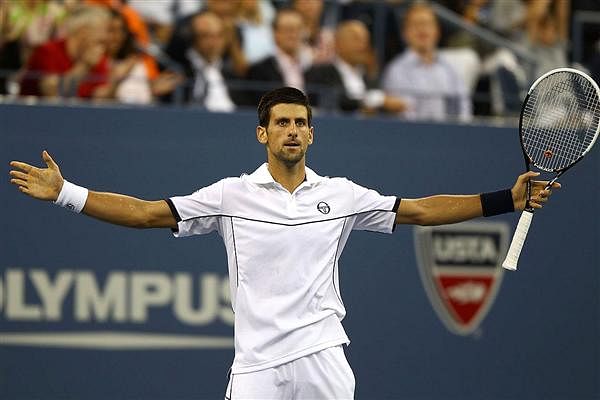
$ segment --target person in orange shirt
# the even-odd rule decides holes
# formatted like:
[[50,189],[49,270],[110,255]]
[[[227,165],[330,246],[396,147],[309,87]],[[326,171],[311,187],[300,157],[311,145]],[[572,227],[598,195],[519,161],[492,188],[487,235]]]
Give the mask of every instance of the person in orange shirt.
[[110,87],[111,91],[106,93],[106,97],[115,99],[123,103],[136,104],[149,104],[157,97],[173,92],[184,79],[181,75],[170,72],[162,72],[152,78],[151,72],[148,68],[146,55],[140,52],[136,45],[136,40],[133,34],[129,29],[123,15],[116,11],[112,10],[108,31],[107,52],[111,76],[115,78]]

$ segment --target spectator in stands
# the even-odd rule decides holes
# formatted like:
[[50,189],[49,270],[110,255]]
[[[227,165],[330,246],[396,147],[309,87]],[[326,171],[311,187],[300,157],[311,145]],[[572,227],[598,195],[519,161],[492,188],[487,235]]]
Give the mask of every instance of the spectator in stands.
[[36,49],[32,54],[27,64],[25,75],[21,83],[21,95],[47,96],[53,97],[60,95],[65,96],[94,97],[99,89],[108,82],[108,64],[105,52],[108,25],[110,18],[108,11],[99,7],[83,6],[74,11],[65,22],[66,38],[47,42]]
[[302,16],[306,30],[305,35],[305,41],[311,50],[312,64],[331,63],[335,55],[334,32],[334,28],[331,26],[324,25],[324,0],[293,0],[293,8],[297,10]]
[[567,53],[568,25],[568,17],[570,4],[569,0],[538,0],[527,3],[526,36],[526,40],[522,43],[527,47],[530,54],[534,56],[536,60],[536,67],[533,75],[537,77],[550,70],[555,68],[568,66]]
[[273,5],[267,0],[242,0],[239,10],[238,18],[236,23],[241,35],[242,50],[248,63],[252,64],[273,54],[275,50],[275,46],[273,38],[272,23],[275,13]]
[[[228,69],[234,72],[236,78],[244,78],[249,65],[244,55],[241,42],[241,35],[235,24],[240,7],[240,0],[205,0],[205,6],[202,11],[209,11],[214,13],[221,19],[224,26],[225,52],[223,59]],[[195,40],[192,30],[190,21],[198,14],[194,14],[183,18],[177,22],[170,40],[165,50],[166,54],[175,61],[183,65],[187,64],[187,51]]]
[[[278,11],[273,23],[274,36],[276,47],[275,54],[264,59],[252,65],[248,72],[248,79],[253,81],[270,84],[274,88],[280,86],[289,86],[304,90],[304,73],[310,66],[310,51],[303,45],[303,35],[304,29],[302,15],[293,9],[285,8]],[[269,87],[263,86],[260,91],[250,91],[248,106],[258,104],[259,96]]]
[[149,66],[146,59],[135,44],[135,39],[121,13],[112,10],[112,16],[109,26],[109,32],[107,46],[111,77],[109,84],[104,87],[103,97],[112,98],[124,103],[147,104],[153,101],[155,96],[161,96],[172,92],[182,80],[181,76],[166,71],[153,76],[153,66]]
[[433,120],[442,120],[449,117],[453,117],[465,120],[471,118],[471,105],[466,85],[452,65],[446,61],[443,55],[438,53],[437,45],[440,37],[440,28],[435,14],[432,8],[425,3],[415,3],[406,12],[403,22],[403,36],[408,47],[406,51],[394,58],[386,67],[383,76],[383,88],[387,94],[399,97],[406,101],[407,107],[403,115],[410,119]]
[[[55,1],[45,0],[41,1],[35,0],[6,0],[0,2],[0,70],[11,71],[17,71],[25,65],[34,48],[58,36],[60,26],[64,20],[65,10],[63,6]],[[8,93],[7,85],[8,77],[0,73],[0,94]],[[19,79],[15,75],[9,79],[13,81]]]
[[323,95],[323,89],[327,89],[325,95],[333,99],[333,108],[345,111],[358,111],[373,112],[379,109],[394,113],[404,111],[405,105],[401,99],[391,96],[386,96],[383,91],[377,88],[377,70],[373,68],[374,53],[370,43],[370,35],[365,23],[350,20],[341,23],[338,27],[335,34],[335,45],[336,57],[332,63],[315,65],[306,72],[306,80],[308,87],[308,92],[312,94],[310,84],[317,84],[321,90],[310,103],[314,105],[329,108]]
[[54,1],[44,0],[11,0],[6,2],[6,31],[3,40],[7,42],[14,42],[19,48],[20,63],[25,63],[29,57],[34,48],[57,36],[59,27],[65,16],[65,10],[60,4]]
[[102,6],[118,12],[122,15],[127,24],[129,31],[133,34],[136,39],[136,43],[142,47],[147,47],[150,43],[150,34],[144,21],[137,11],[128,5],[126,0],[84,0],[87,4],[95,6]]
[[[379,41],[376,44],[379,49],[380,60],[383,65],[389,61],[404,48],[398,33],[400,29],[396,15],[396,9],[404,8],[409,1],[407,0],[380,0],[376,1],[340,1],[339,19],[346,20],[350,19],[359,20],[365,23],[374,39]],[[376,36],[378,32],[383,36]],[[376,28],[375,24],[379,24]]]
[[234,72],[224,64],[223,59],[226,49],[225,25],[221,18],[211,11],[205,11],[194,16],[191,22],[191,31],[194,37],[193,44],[186,53],[185,71],[190,83],[186,91],[186,100],[191,104],[198,104],[211,111],[229,112],[234,110],[236,105],[233,100],[232,94],[227,86],[227,81],[235,76]]

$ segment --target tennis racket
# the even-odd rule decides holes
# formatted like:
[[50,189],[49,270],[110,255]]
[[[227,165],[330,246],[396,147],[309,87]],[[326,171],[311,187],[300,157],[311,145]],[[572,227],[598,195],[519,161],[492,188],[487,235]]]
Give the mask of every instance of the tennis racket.
[[[549,71],[537,79],[532,85],[523,103],[520,116],[519,129],[520,140],[527,170],[533,166],[542,171],[555,174],[546,187],[547,190],[560,176],[583,158],[593,146],[598,136],[600,128],[600,88],[586,73],[570,68],[560,68]],[[527,201],[526,206],[520,218],[505,260],[502,265],[505,269],[516,270],[520,254],[533,218],[534,209],[528,204],[531,197],[531,183],[527,182]]]

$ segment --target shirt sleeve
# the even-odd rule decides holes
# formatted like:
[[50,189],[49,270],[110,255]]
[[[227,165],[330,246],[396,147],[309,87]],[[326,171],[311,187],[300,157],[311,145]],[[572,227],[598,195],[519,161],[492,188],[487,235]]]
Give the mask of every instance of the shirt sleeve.
[[200,189],[189,195],[172,197],[166,200],[177,222],[177,229],[173,231],[174,237],[182,237],[200,234],[206,234],[216,230],[220,233],[220,222],[222,215],[222,204],[223,180],[208,186]]
[[374,190],[363,187],[350,181],[354,195],[355,213],[353,228],[355,230],[363,230],[374,231],[384,233],[390,233],[394,231],[396,214],[400,203],[400,198],[393,196],[383,196]]

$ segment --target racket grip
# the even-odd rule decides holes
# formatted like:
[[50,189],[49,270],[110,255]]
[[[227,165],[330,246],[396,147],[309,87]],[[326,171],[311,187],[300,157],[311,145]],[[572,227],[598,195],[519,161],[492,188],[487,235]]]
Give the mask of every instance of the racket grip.
[[525,210],[521,215],[513,237],[512,241],[505,259],[502,265],[505,269],[513,270],[517,269],[518,260],[526,237],[533,217],[533,212]]

